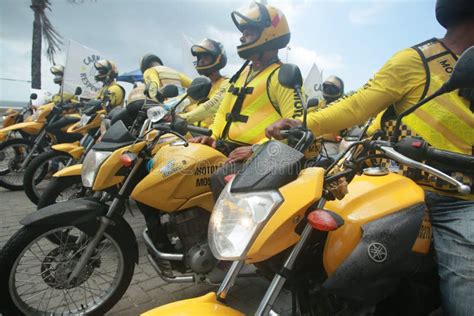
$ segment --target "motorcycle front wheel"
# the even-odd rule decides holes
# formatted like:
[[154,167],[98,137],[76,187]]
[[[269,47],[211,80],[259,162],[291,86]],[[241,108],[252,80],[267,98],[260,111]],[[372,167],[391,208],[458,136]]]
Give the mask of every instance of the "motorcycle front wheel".
[[[117,303],[126,291],[131,281],[134,271],[135,259],[126,252],[130,242],[126,239],[131,237],[120,231],[120,227],[111,225],[106,230],[101,240],[85,266],[76,278],[69,280],[70,275],[86,247],[92,239],[91,226],[98,226],[92,222],[74,225],[55,224],[46,226],[29,226],[21,228],[5,245],[0,255],[0,269],[2,273],[0,279],[0,294],[2,298],[2,311],[7,315],[13,314],[34,315],[53,315],[74,314],[103,315]],[[64,233],[68,234],[57,243],[53,243],[48,236]],[[73,243],[69,240],[68,236],[76,236]]]
[[25,170],[23,183],[25,192],[31,202],[38,205],[39,198],[44,192],[50,182],[51,182],[53,174],[65,167],[73,157],[66,153],[53,150],[41,153],[30,162]]

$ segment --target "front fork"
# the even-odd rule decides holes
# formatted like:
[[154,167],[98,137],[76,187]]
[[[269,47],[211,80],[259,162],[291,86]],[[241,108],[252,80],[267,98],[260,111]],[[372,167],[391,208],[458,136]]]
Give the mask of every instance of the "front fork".
[[20,167],[20,170],[24,170],[27,166],[31,160],[34,154],[40,145],[44,138],[47,132],[46,133],[46,129],[43,129],[35,140],[34,144],[32,148],[29,152],[26,157],[22,163]]
[[[308,223],[305,227],[298,242],[294,247],[291,252],[284,264],[280,272],[275,275],[260,304],[255,314],[256,316],[267,315],[272,314],[272,308],[283,286],[286,281],[288,273],[293,269],[295,262],[299,254],[303,248],[306,242],[309,238],[313,229],[313,227]],[[319,209],[323,209],[326,201],[323,197],[319,202],[317,208]]]
[[108,226],[112,223],[112,219],[115,213],[124,197],[124,194],[127,190],[130,183],[139,169],[144,158],[138,157],[137,161],[121,188],[117,195],[113,200],[108,210],[106,215],[100,218],[100,224],[98,229],[94,236],[85,249],[80,258],[77,264],[74,268],[68,279],[69,283],[76,279],[79,274],[85,267],[90,258],[93,254],[95,249],[102,238],[104,233]]

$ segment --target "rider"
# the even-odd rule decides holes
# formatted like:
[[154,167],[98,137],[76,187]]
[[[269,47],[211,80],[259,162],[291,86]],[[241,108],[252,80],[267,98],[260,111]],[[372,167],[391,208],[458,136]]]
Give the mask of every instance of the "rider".
[[[436,0],[436,17],[439,23],[448,30],[443,39],[434,38],[396,53],[363,88],[359,89],[355,94],[335,102],[331,107],[308,115],[308,125],[315,135],[337,131],[363,122],[393,104],[392,110],[399,114],[439,88],[443,82],[447,81],[459,55],[474,44],[474,0]],[[474,197],[472,189],[473,173],[469,172],[459,180],[471,186],[471,196],[460,196],[435,182],[428,183],[424,178],[413,178],[420,183],[425,184],[427,205],[430,211],[443,307],[443,311],[448,315],[474,315],[474,265]],[[404,133],[419,135],[433,147],[467,155],[473,155],[474,147],[474,91],[470,89],[461,89],[436,98],[403,119]],[[281,138],[279,130],[301,125],[299,120],[284,119],[270,126],[265,132],[268,137]]]
[[[60,87],[61,86],[63,82],[64,70],[64,66],[60,65],[53,65],[50,69],[51,72],[54,76],[53,80],[56,85],[57,83]],[[69,101],[72,99],[76,99],[77,97],[71,94],[63,93],[62,97],[63,101]],[[59,93],[54,95],[53,94],[52,101],[58,104],[61,100],[61,94]]]
[[[342,79],[334,75],[329,77],[322,83],[323,101],[319,107],[321,109],[328,107],[332,103],[340,98],[344,96],[344,83]],[[332,133],[327,133],[323,135],[324,147],[328,154],[337,154],[339,151],[339,144],[340,138],[344,131],[340,131]]]
[[102,87],[97,94],[96,99],[98,100],[102,100],[106,97],[110,99],[109,106],[112,108],[123,105],[125,96],[125,91],[123,87],[116,83],[116,78],[118,75],[118,70],[116,66],[111,60],[102,59],[94,63],[94,66],[97,72],[95,76],[95,81],[104,83]]
[[293,90],[283,87],[278,80],[278,74],[281,63],[278,57],[278,50],[285,47],[289,43],[290,33],[286,17],[281,11],[274,7],[260,3],[253,3],[245,13],[241,13],[234,11],[231,15],[236,26],[242,34],[241,43],[237,48],[239,56],[246,61],[239,71],[230,79],[230,86],[221,103],[212,126],[212,137],[205,136],[196,138],[190,141],[209,145],[215,147],[224,144],[222,150],[229,155],[225,165],[217,171],[211,178],[211,184],[215,199],[224,186],[224,178],[226,174],[233,173],[241,169],[243,161],[250,157],[252,153],[252,145],[266,142],[264,131],[268,125],[282,118],[299,117],[302,113],[301,100],[294,94]]
[[227,58],[223,45],[218,42],[208,38],[204,39],[198,44],[191,47],[191,54],[197,58],[195,65],[195,67],[198,73],[207,77],[212,81],[212,87],[208,99],[198,104],[196,108],[186,113],[180,114],[180,117],[186,120],[188,124],[197,123],[198,126],[207,126],[211,125],[214,119],[214,116],[229,86],[229,82],[228,78],[224,77],[220,74],[220,69],[224,68],[227,62]]
[[191,83],[191,79],[185,75],[169,67],[163,65],[162,60],[157,56],[153,54],[147,54],[142,57],[140,64],[140,69],[143,74],[144,81],[147,87],[147,94],[155,100],[157,96],[156,94],[158,89],[170,84],[176,85],[178,87],[187,88]]

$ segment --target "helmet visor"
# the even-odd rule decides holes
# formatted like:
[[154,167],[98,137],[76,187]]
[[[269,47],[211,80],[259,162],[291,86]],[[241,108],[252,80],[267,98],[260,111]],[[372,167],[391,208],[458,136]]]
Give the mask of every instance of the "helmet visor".
[[232,19],[237,28],[242,32],[248,27],[253,27],[257,28],[262,29],[271,25],[271,21],[267,10],[263,4],[259,3],[252,3],[246,10],[241,13],[237,11],[233,11],[231,14]]
[[330,96],[337,96],[340,94],[341,90],[339,87],[332,83],[325,82],[322,86],[323,94]]

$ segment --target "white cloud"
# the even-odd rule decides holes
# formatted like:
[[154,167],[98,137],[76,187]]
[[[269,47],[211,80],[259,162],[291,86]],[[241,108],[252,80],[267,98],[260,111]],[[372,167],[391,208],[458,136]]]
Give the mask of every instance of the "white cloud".
[[[290,46],[290,49],[288,53],[288,62],[292,63],[297,64],[300,68],[304,77],[305,77],[311,68],[314,62],[316,63],[320,69],[324,70],[326,74],[327,71],[338,70],[344,67],[343,59],[341,55],[337,54],[325,55],[319,54],[314,51],[301,46]],[[286,51],[281,49],[280,57],[284,63],[286,61]]]
[[354,9],[349,12],[349,19],[351,23],[363,25],[373,24],[376,20],[377,16],[387,7],[387,2],[376,1],[372,0],[371,2],[364,5],[361,5],[358,9]]

